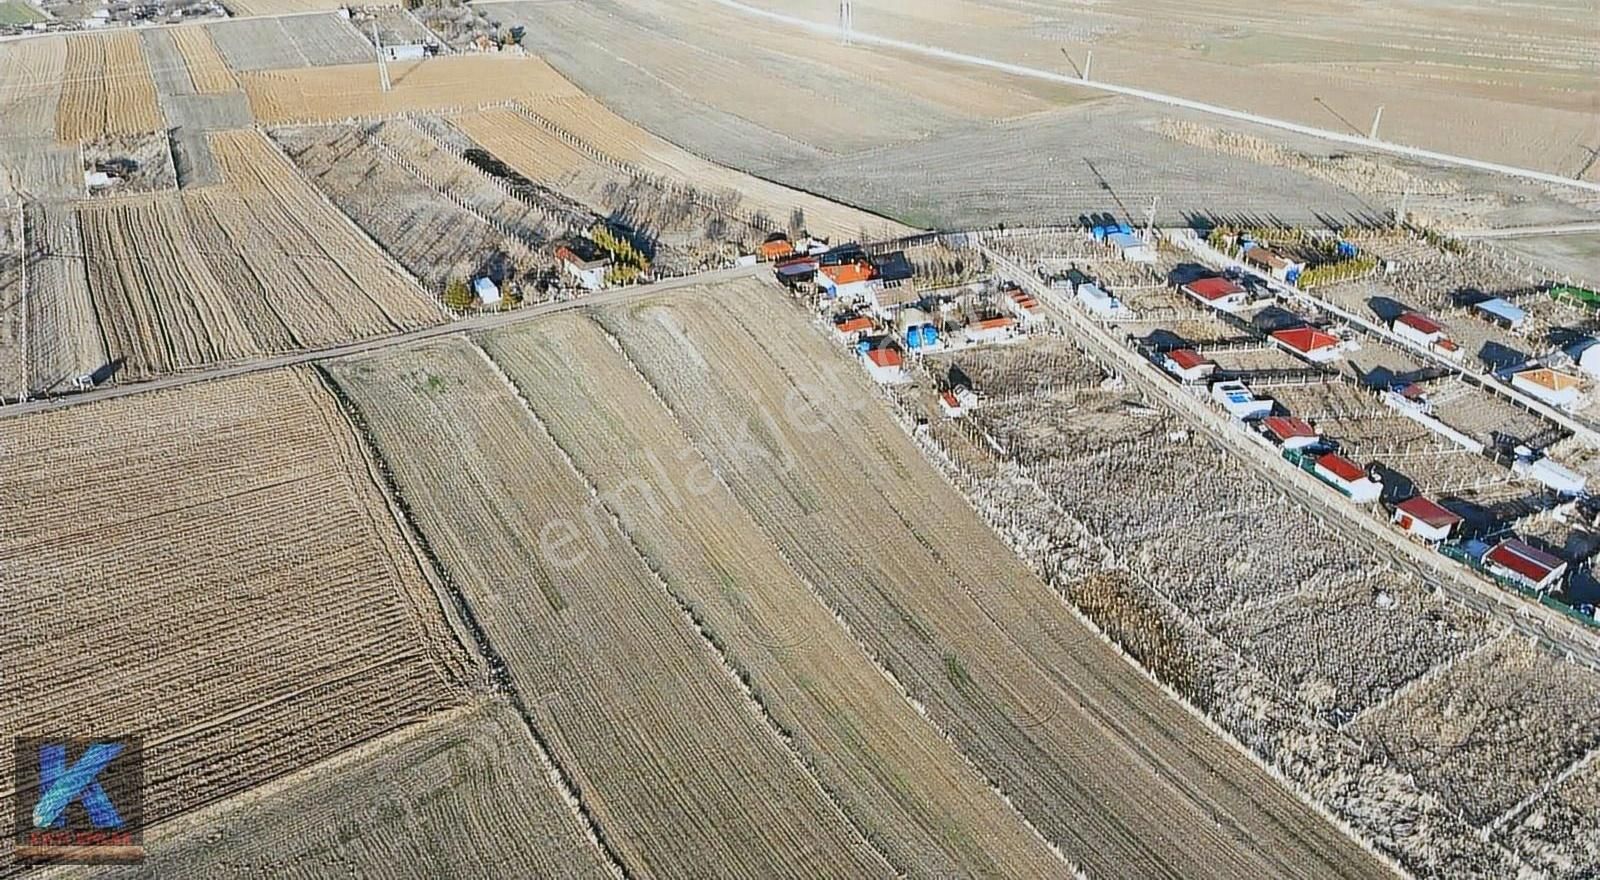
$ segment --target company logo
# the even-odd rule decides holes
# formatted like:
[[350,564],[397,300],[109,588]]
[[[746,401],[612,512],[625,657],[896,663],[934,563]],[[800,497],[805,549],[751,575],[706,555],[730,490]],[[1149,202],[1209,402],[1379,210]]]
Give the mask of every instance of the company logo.
[[15,858],[28,863],[125,863],[142,859],[143,786],[142,753],[138,737],[18,737],[15,750]]

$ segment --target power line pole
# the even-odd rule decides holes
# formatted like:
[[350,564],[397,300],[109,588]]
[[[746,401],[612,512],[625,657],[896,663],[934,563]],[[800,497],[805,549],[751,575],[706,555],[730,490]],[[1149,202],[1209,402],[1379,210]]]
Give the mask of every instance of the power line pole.
[[1384,109],[1384,105],[1379,105],[1376,111],[1371,127],[1369,135],[1369,139],[1374,140],[1378,140],[1379,127]]
[[1092,48],[1087,50],[1086,59],[1082,76],[1082,79],[1087,82],[1090,78],[1093,54]]
[[1147,213],[1147,218],[1145,228],[1145,237],[1147,242],[1152,239],[1153,224],[1159,200],[1159,194],[1153,194],[1150,206]]

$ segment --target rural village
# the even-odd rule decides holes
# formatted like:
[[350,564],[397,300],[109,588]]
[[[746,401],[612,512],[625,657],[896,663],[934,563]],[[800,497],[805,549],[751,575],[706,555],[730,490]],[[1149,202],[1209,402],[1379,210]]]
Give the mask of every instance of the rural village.
[[[1097,166],[1064,207],[1028,222],[930,223],[881,184],[906,142],[863,151],[860,195],[827,187],[852,134],[827,117],[792,181],[679,142],[591,89],[551,41],[617,37],[623,15],[534,2],[345,6],[313,0],[0,1],[0,537],[0,652],[9,657],[0,729],[21,736],[84,728],[143,737],[142,866],[53,866],[47,876],[918,877],[1600,877],[1600,281],[1439,217],[1488,217],[1471,187],[1375,150],[1323,156],[1174,117],[1146,126],[1139,143],[1283,175],[1309,214],[1118,191]],[[919,72],[845,2],[810,54],[851,73],[807,96],[830,117],[847,97],[869,116],[885,83],[958,81],[948,58]],[[755,108],[762,85],[718,78],[736,112],[705,117],[742,150],[747,118],[791,136]],[[721,25],[756,14],[768,47],[794,36],[777,3],[721,4]],[[1034,96],[982,79],[965,100],[1032,113]],[[1562,182],[1536,181],[1498,205],[1562,205]],[[1319,213],[1321,185],[1361,201],[1361,216]],[[685,59],[661,76],[710,77]],[[7,853],[0,878],[29,870]],[[23,778],[4,752],[0,780]]]

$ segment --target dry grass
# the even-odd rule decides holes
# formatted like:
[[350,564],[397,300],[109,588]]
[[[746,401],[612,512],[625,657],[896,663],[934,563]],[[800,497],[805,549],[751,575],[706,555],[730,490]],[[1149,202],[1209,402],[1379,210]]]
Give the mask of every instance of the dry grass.
[[27,315],[27,350],[30,389],[58,390],[79,375],[92,374],[108,362],[95,308],[89,294],[80,230],[72,210],[49,203],[31,203],[27,210],[27,232],[29,247],[41,256],[28,264]]
[[263,123],[342,121],[348,118],[410,112],[458,109],[511,100],[579,96],[579,91],[541,60],[491,55],[454,55],[388,65],[394,89],[383,93],[373,64],[288,69],[245,73],[240,77],[256,118]]
[[347,5],[339,0],[225,0],[224,4],[234,17],[266,16],[336,10]]
[[[0,726],[17,734],[83,729],[139,732],[144,737],[145,818],[162,821],[270,779],[461,701],[465,662],[438,612],[438,604],[369,473],[358,441],[314,376],[285,371],[4,422],[3,439],[10,464],[0,478],[0,601],[9,624],[0,640],[9,670]],[[86,463],[102,469],[98,479],[83,478]],[[12,753],[0,757],[9,781]]]
[[72,35],[66,39],[66,56],[61,97],[56,120],[56,137],[63,142],[83,141],[110,134],[132,134],[156,130],[163,126],[163,118],[138,33],[124,30],[98,35]]
[[185,67],[196,92],[202,94],[214,94],[231,92],[239,89],[239,83],[220,53],[210,34],[206,29],[197,27],[173,28],[171,33],[175,44],[182,56]]
[[[584,481],[486,357],[470,343],[457,338],[396,354],[341,363],[334,370],[450,582],[470,604],[507,686],[519,695],[541,738],[630,873],[742,877],[888,876],[889,867],[852,828],[763,717],[739,681],[611,520],[582,515],[591,498]],[[551,541],[542,526],[563,522],[570,528]]]
[[5,128],[0,137],[53,137],[56,130],[57,106],[61,94],[68,42],[66,38],[50,37],[0,43],[0,118],[5,119]]

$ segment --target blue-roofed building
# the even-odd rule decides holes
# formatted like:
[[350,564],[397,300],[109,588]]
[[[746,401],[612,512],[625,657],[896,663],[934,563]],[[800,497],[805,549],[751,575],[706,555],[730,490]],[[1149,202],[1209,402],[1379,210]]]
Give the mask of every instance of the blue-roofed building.
[[1524,310],[1503,299],[1493,298],[1476,304],[1474,308],[1484,317],[1511,330],[1520,330],[1526,321],[1527,315]]

